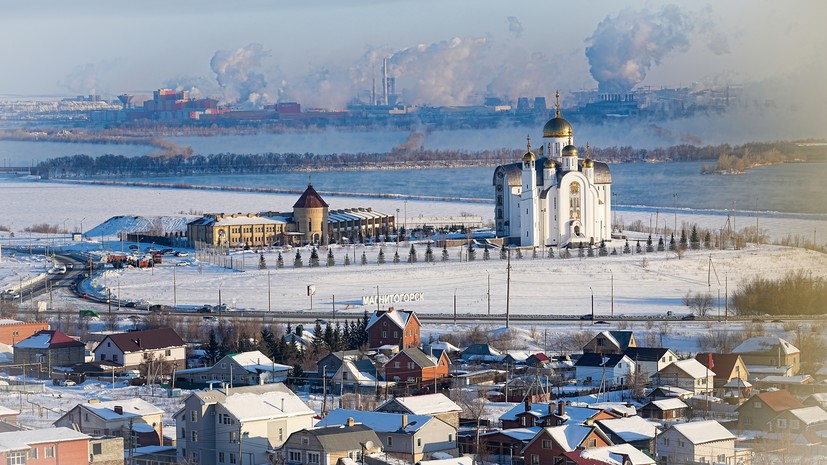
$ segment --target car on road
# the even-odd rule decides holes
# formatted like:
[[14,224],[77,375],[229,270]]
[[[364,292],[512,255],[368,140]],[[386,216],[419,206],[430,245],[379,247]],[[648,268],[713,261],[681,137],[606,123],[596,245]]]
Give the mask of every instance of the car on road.
[[593,318],[594,317],[590,314],[584,314],[586,315],[582,315],[578,318],[581,320],[592,320]]
[[134,251],[135,250],[139,250],[140,247],[137,245],[133,244],[128,246],[129,249]]
[[196,311],[199,313],[210,313],[214,310],[213,309],[212,305],[206,304],[201,307],[199,307]]
[[594,324],[599,325],[609,325],[610,323],[606,321],[602,320],[599,320],[594,323]]
[[188,257],[189,255],[189,253],[185,251],[178,251],[174,253],[175,256],[180,257]]
[[681,320],[695,320],[695,318],[696,318],[694,314],[689,314],[682,317],[681,316]]

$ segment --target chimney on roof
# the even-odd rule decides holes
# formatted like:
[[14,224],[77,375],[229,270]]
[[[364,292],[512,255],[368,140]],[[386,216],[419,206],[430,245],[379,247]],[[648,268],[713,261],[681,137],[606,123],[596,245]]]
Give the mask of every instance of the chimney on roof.
[[558,402],[557,415],[562,416],[566,414],[565,403],[563,400],[559,400]]
[[402,414],[401,417],[401,427],[404,429],[408,424],[408,415],[406,414]]
[[531,399],[527,397],[524,402],[524,411],[526,411],[527,412],[531,410],[532,402],[531,404]]
[[119,415],[123,415],[123,407],[118,405],[117,405],[115,406],[114,407],[114,412]]
[[346,420],[345,426],[350,427],[354,426],[355,421],[353,417],[348,417]]

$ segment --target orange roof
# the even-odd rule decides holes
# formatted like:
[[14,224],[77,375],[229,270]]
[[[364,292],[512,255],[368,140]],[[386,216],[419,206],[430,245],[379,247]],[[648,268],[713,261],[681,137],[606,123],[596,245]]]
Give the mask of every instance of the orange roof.
[[308,186],[298,200],[293,206],[293,208],[321,208],[329,206],[321,197],[312,186],[312,184],[308,184]]
[[780,390],[776,391],[764,392],[755,395],[775,412],[780,412],[796,408],[800,408],[804,406],[797,398],[793,396],[786,390]]

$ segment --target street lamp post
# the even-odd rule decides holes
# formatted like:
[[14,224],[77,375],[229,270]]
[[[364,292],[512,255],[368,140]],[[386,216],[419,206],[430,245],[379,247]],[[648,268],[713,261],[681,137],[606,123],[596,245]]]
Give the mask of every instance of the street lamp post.
[[673,193],[674,205],[674,228],[673,232],[677,233],[677,199],[678,195],[677,193]]
[[86,217],[85,217],[80,220],[80,232],[81,242],[83,242],[83,223],[85,219],[86,221]]
[[405,200],[404,203],[404,210],[403,229],[404,229],[406,234],[406,239],[407,237],[407,224],[406,226],[407,218],[407,200]]
[[398,246],[399,240],[399,215],[400,209],[398,208],[396,208],[396,225],[395,223],[396,231],[396,242]]

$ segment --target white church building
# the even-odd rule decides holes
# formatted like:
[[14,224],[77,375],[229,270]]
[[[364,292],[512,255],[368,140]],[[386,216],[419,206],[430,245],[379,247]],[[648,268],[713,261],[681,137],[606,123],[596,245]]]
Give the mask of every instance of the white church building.
[[588,145],[584,157],[580,158],[574,143],[572,125],[560,116],[558,92],[554,119],[548,120],[543,129],[543,144],[539,145],[538,155],[532,152],[529,138],[526,151],[521,162],[498,166],[495,170],[493,180],[495,191],[495,220],[497,235],[506,239],[505,243],[522,247],[539,247],[543,246],[578,247],[610,240],[612,231],[611,216],[611,173],[608,164],[591,160]]

